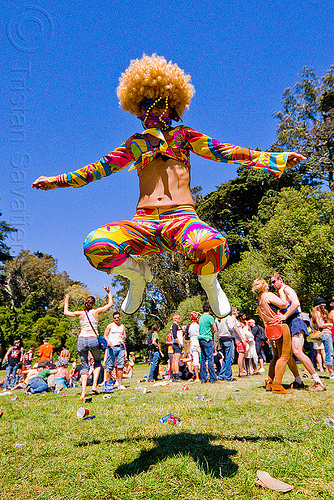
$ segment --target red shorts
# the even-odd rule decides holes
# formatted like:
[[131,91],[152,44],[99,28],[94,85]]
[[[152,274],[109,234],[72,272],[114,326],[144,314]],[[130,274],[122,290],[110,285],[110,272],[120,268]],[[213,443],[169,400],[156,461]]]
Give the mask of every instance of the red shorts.
[[238,353],[245,353],[247,349],[247,345],[245,346],[241,341],[236,339],[235,341],[237,348]]

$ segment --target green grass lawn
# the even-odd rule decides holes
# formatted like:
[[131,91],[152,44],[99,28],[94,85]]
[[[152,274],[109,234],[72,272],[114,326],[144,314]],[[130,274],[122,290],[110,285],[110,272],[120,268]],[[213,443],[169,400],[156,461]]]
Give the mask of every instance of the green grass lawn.
[[[78,401],[80,389],[66,389],[67,396],[53,394],[25,396],[22,391],[14,391],[18,398],[14,402],[11,395],[0,396],[0,408],[4,413],[0,420],[1,446],[0,487],[1,499],[29,500],[154,499],[164,500],[189,499],[252,499],[265,500],[281,498],[283,494],[259,487],[255,483],[257,470],[264,470],[276,478],[292,484],[295,488],[284,497],[293,500],[334,498],[333,452],[334,448],[334,429],[330,429],[323,421],[325,417],[334,416],[334,381],[325,380],[327,392],[313,394],[303,390],[284,396],[265,392],[263,385],[265,376],[248,377],[233,383],[205,384],[189,383],[189,391],[181,391],[182,384],[171,384],[166,387],[154,387],[150,384],[144,384],[152,393],[143,394],[135,389],[137,381],[149,372],[144,365],[136,365],[134,379],[124,382],[130,387],[124,392],[115,391],[110,399],[103,400],[101,395],[93,397],[93,402],[84,404]],[[181,427],[158,423],[159,419],[167,413],[172,413],[182,419]],[[84,405],[96,419],[82,421],[76,418],[77,408]],[[200,402],[195,394],[200,394],[213,400]],[[284,382],[292,381],[292,375],[287,371]],[[311,380],[306,378],[307,385],[312,385]]]

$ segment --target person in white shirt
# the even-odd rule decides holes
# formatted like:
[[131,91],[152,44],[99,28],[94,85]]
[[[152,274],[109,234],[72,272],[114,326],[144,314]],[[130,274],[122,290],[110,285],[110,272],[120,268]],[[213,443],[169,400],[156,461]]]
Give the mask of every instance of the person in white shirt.
[[120,312],[114,312],[113,316],[114,322],[107,325],[104,333],[104,337],[108,344],[108,349],[106,349],[104,362],[105,366],[105,381],[110,380],[113,369],[114,368],[115,360],[117,361],[116,370],[116,379],[119,390],[127,389],[122,384],[124,364],[125,366],[126,352],[125,345],[126,333],[124,325],[120,321]]
[[198,339],[199,331],[198,317],[200,316],[200,313],[196,311],[192,311],[190,315],[191,322],[188,328],[188,334],[190,341],[190,353],[192,358],[194,370],[195,377],[194,381],[200,381],[199,373],[200,361],[200,347]]
[[236,381],[236,379],[232,377],[232,363],[234,359],[234,354],[235,352],[233,336],[234,326],[235,326],[233,317],[230,315],[222,319],[216,319],[215,321],[217,329],[218,338],[219,342],[219,350],[222,354],[220,374],[219,372],[218,379],[230,382],[232,381]]

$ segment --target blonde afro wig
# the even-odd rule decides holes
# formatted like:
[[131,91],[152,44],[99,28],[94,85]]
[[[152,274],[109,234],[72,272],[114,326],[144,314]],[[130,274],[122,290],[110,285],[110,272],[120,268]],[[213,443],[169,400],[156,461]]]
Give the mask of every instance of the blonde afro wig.
[[184,71],[170,61],[168,64],[164,57],[156,55],[148,56],[144,54],[141,59],[132,60],[129,66],[121,76],[119,85],[117,89],[117,95],[119,99],[120,105],[123,109],[139,117],[142,113],[140,107],[140,103],[145,99],[151,99],[161,97],[168,97],[170,107],[181,117],[184,111],[189,108],[190,102],[195,91],[193,86],[190,82],[191,78],[190,75],[186,75]]

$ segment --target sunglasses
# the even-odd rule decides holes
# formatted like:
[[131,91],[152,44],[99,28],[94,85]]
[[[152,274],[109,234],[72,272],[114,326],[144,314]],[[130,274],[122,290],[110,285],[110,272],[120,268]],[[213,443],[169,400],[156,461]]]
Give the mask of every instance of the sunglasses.
[[164,109],[167,105],[167,99],[165,98],[150,99],[146,98],[140,104],[140,108],[142,109],[146,109],[153,104],[157,109]]
[[273,280],[271,280],[271,283],[272,285],[276,283],[277,279],[277,278]]

